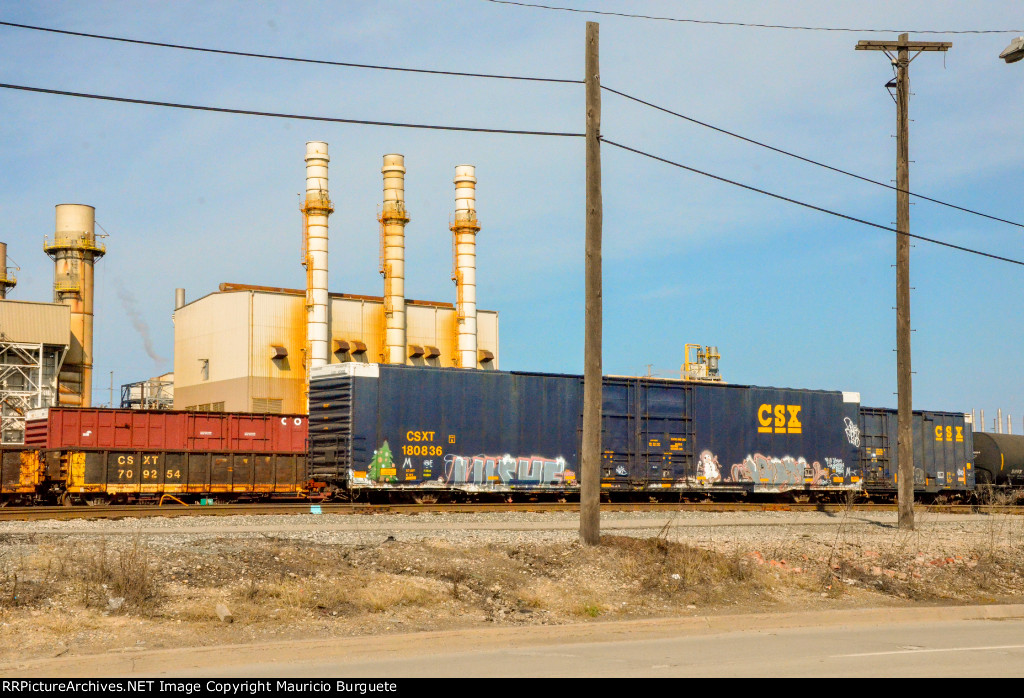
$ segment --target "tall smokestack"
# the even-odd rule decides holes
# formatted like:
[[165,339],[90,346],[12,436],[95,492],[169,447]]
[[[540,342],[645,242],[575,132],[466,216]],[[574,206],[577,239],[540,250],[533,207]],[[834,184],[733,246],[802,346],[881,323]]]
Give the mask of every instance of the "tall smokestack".
[[405,364],[407,358],[404,277],[404,229],[409,220],[405,207],[404,190],[405,167],[403,154],[390,154],[383,157],[383,206],[379,220],[381,227],[381,261],[380,270],[384,277],[384,320],[385,332],[382,359],[384,363]]
[[306,196],[302,209],[304,216],[304,264],[307,274],[306,303],[307,316],[306,331],[306,388],[308,393],[309,378],[312,368],[327,365],[329,355],[328,306],[328,217],[334,210],[328,195],[328,145],[324,142],[306,142]]
[[474,368],[478,367],[477,346],[476,266],[476,236],[480,229],[475,210],[475,167],[471,165],[460,165],[455,167],[455,217],[451,227],[454,237],[454,272],[452,277],[457,289],[456,340],[455,365],[465,368]]
[[60,374],[60,405],[91,407],[93,343],[94,262],[105,254],[105,247],[95,241],[95,208],[88,205],[62,204],[56,206],[55,236],[52,243],[44,239],[44,250],[55,261],[54,291],[55,301],[70,306],[71,337],[69,350]]
[[0,243],[0,299],[4,299],[8,290],[16,285],[16,278],[12,275],[7,275],[7,247],[6,243]]

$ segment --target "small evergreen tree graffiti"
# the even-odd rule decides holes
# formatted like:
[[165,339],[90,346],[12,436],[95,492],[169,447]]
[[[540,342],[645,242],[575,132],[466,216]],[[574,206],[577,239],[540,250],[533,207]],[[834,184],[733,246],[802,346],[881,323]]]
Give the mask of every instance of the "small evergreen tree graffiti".
[[[380,448],[374,451],[374,454],[368,469],[368,475],[370,480],[376,482],[382,481],[381,476],[382,469],[389,468],[394,468],[394,464],[392,454],[388,442],[385,440]],[[394,474],[387,478],[387,482],[397,482],[397,478]]]

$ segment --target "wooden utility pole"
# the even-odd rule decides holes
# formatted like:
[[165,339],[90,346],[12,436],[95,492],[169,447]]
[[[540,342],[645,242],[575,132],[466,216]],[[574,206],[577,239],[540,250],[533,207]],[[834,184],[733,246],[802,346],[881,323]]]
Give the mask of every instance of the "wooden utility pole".
[[601,192],[600,133],[601,98],[599,70],[599,25],[594,22],[586,22],[585,88],[586,110],[586,202],[584,396],[582,432],[580,515],[580,539],[584,545],[598,545],[600,538],[600,469],[602,425],[601,409],[602,405],[602,200]]
[[[900,529],[914,530],[914,478],[910,307],[909,284],[909,127],[909,63],[923,51],[946,51],[953,45],[948,42],[910,42],[905,32],[897,42],[859,41],[856,50],[875,50],[884,51],[896,69],[897,135],[897,368],[898,394],[898,525]],[[913,57],[909,57],[909,51],[916,51]]]

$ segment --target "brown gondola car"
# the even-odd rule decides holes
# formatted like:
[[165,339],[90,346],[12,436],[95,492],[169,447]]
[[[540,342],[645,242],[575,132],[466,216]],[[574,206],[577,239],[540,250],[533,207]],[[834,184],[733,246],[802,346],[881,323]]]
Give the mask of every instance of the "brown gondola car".
[[308,420],[304,415],[274,415],[81,408],[50,408],[45,418],[26,422],[26,447],[39,449],[45,464],[43,486],[66,502],[131,501],[160,498],[163,494],[193,500],[210,494],[222,499],[247,499],[277,496],[299,496],[306,493],[306,459]]

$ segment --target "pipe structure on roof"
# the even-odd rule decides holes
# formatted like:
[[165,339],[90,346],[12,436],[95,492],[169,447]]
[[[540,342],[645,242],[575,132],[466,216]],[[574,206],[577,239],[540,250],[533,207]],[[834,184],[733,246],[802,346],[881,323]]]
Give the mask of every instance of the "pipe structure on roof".
[[184,288],[175,288],[175,310],[182,308],[186,303],[186,296]]
[[313,141],[306,143],[306,196],[301,208],[304,222],[303,233],[304,252],[303,261],[307,274],[306,295],[306,345],[305,362],[307,395],[310,373],[313,368],[327,365],[329,358],[328,298],[328,217],[334,210],[328,195],[328,143]]
[[94,262],[105,254],[105,247],[95,240],[95,208],[89,205],[73,204],[56,205],[56,219],[54,240],[44,239],[44,251],[55,261],[54,284],[54,301],[70,306],[70,347],[59,377],[59,405],[91,407],[93,339]]
[[384,277],[384,336],[382,356],[382,363],[406,364],[406,323],[404,281],[404,229],[409,220],[405,207],[404,186],[405,173],[404,156],[400,154],[383,155],[383,204],[379,219],[381,230],[381,250],[380,271]]
[[475,167],[471,165],[460,165],[455,167],[455,213],[452,225],[454,253],[452,278],[456,285],[457,294],[456,313],[456,347],[454,365],[465,368],[478,368],[477,343],[476,266],[476,236],[480,229],[475,210]]
[[16,277],[7,273],[7,247],[6,243],[0,243],[0,299],[4,299],[8,290],[16,285]]

